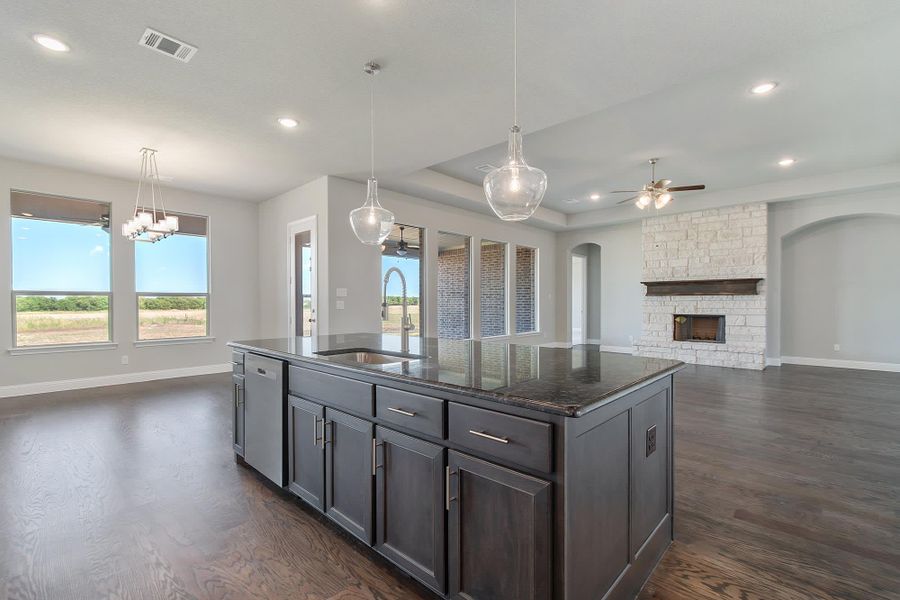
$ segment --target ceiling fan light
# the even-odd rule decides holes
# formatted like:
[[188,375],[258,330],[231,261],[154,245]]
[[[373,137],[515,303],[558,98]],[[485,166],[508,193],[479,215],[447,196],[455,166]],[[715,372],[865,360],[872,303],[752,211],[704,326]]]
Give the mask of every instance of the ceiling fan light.
[[642,193],[637,199],[635,203],[638,208],[643,209],[650,205],[652,201],[650,194],[646,193]]
[[661,194],[655,199],[654,204],[656,209],[660,209],[666,206],[672,199],[672,195],[667,192]]

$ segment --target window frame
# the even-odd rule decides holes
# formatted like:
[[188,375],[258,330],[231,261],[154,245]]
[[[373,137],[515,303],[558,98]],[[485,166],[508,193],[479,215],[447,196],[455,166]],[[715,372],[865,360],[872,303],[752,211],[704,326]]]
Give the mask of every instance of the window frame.
[[[192,213],[170,211],[165,211],[170,215],[202,218],[206,220],[206,254],[206,293],[180,292],[138,292],[137,287],[137,253],[133,252],[133,288],[135,296],[134,304],[135,310],[135,332],[134,345],[139,346],[159,345],[208,341],[214,339],[211,335],[211,302],[212,288],[211,271],[212,237],[211,216]],[[140,301],[142,297],[204,297],[206,301],[206,324],[204,336],[195,336],[158,338],[141,338],[140,333]],[[175,233],[172,237],[179,235],[192,235]],[[165,243],[164,239],[155,243]],[[137,242],[133,243],[150,243],[150,242]]]
[[[540,320],[540,272],[539,268],[540,262],[540,248],[535,246],[530,246],[522,244],[514,244],[515,251],[513,258],[513,268],[515,275],[515,281],[513,286],[511,303],[514,311],[513,332],[513,336],[525,336],[538,335],[541,333]],[[533,251],[534,255],[533,264],[533,308],[534,314],[532,319],[534,326],[533,330],[520,332],[516,330],[517,328],[518,309],[517,305],[518,283],[518,265],[516,264],[519,248],[524,248]]]
[[[9,351],[14,354],[35,352],[39,353],[58,350],[80,350],[111,347],[115,345],[114,330],[114,259],[112,225],[114,221],[113,203],[104,201],[59,194],[54,194],[16,188],[9,189],[10,200],[14,193],[48,197],[104,205],[107,209],[109,216],[109,250],[108,255],[109,291],[78,291],[17,290],[14,286],[13,260],[14,254],[14,239],[10,234],[9,254],[10,276],[10,304],[12,346]],[[20,296],[106,296],[108,305],[107,339],[102,341],[91,341],[33,345],[18,345],[17,303],[15,299]],[[18,218],[27,220],[44,221],[51,220],[13,214],[10,201],[9,220],[9,230],[11,234],[13,218]]]
[[439,337],[440,328],[439,299],[438,290],[440,278],[440,235],[456,236],[463,239],[467,249],[467,281],[468,285],[467,304],[467,322],[468,326],[467,336],[460,338],[440,338],[444,339],[450,339],[469,340],[476,339],[474,319],[475,311],[475,290],[474,279],[475,255],[473,249],[475,237],[468,234],[457,233],[453,231],[439,229],[435,235],[437,242],[434,261],[435,276],[438,284],[435,288],[435,296],[434,300],[437,331],[435,337]]

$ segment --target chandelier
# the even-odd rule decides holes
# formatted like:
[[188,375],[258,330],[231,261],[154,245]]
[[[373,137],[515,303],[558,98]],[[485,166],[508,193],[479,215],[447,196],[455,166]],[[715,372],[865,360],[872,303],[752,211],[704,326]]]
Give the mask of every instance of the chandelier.
[[141,148],[141,164],[137,195],[132,219],[122,224],[122,235],[128,239],[133,241],[154,243],[172,235],[179,230],[178,216],[167,215],[164,207],[156,158],[156,149]]

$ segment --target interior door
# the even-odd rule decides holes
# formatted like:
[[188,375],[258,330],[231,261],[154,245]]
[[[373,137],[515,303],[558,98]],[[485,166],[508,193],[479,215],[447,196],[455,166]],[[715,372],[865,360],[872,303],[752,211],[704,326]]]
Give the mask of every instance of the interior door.
[[325,511],[328,516],[352,534],[368,544],[372,544],[373,530],[373,507],[372,496],[374,463],[373,458],[373,424],[327,407],[325,414],[326,422],[326,494]]
[[291,336],[314,336],[318,335],[317,296],[316,223],[316,216],[288,224],[288,250],[290,305],[289,325]]
[[551,598],[551,546],[550,483],[453,451],[448,451],[449,498],[448,549],[449,591],[452,598],[480,600],[514,598],[518,600],[545,600]]
[[571,332],[573,344],[584,344],[586,340],[587,268],[587,257],[572,254],[572,263],[571,307],[572,321],[572,328]]
[[427,442],[378,426],[376,430],[376,532],[375,547],[394,562],[400,565],[419,580],[441,593],[445,592],[445,527],[446,513],[444,499],[444,449],[440,446]]
[[324,510],[325,474],[324,423],[324,407],[297,397],[289,396],[288,421],[289,432],[288,453],[288,487],[295,494],[319,510]]

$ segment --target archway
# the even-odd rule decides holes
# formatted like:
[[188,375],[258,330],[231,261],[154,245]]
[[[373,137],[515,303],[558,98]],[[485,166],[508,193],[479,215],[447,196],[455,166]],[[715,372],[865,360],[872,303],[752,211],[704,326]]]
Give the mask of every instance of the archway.
[[569,335],[572,344],[582,344],[586,343],[599,344],[601,337],[601,247],[594,243],[583,243],[574,247],[570,252],[571,276],[569,292],[571,323]]

